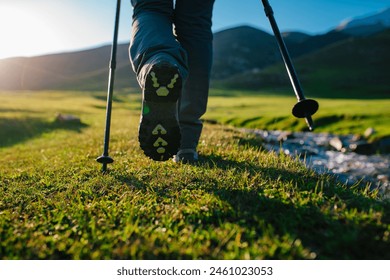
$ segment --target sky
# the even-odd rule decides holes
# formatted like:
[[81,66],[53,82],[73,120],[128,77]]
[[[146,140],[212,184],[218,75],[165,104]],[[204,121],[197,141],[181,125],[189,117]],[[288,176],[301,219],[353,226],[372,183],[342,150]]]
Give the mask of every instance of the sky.
[[[112,43],[116,3],[116,0],[0,0],[0,58],[19,56],[30,56],[86,49]],[[312,34],[324,33],[335,27],[345,19],[372,14],[390,6],[390,0],[273,0],[269,0],[273,8],[276,20],[281,31],[300,31]],[[249,25],[272,33],[269,22],[264,13],[263,7],[260,0],[216,0],[214,7],[213,22],[213,31],[216,32],[228,28],[240,25]],[[132,8],[129,0],[123,0],[120,19],[119,41],[123,43],[130,41]]]

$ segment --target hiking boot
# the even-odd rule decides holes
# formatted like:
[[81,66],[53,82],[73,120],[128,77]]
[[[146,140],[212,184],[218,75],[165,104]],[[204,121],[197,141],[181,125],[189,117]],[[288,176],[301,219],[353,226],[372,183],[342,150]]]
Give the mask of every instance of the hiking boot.
[[173,161],[177,163],[189,164],[193,164],[197,163],[199,159],[198,157],[198,153],[193,149],[180,149],[177,154],[174,156]]
[[165,161],[171,158],[177,153],[180,143],[181,136],[178,122],[177,109],[177,102],[180,96],[182,88],[182,78],[177,67],[167,62],[161,62],[153,65],[146,77],[143,92],[143,97],[142,110],[139,131],[139,138],[140,146],[146,156],[157,161]]

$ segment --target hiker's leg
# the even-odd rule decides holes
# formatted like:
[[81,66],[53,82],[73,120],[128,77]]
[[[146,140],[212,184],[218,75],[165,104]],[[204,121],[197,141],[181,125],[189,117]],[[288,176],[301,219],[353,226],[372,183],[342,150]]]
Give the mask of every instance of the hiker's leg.
[[186,54],[184,50],[174,37],[173,32],[173,0],[131,0],[133,7],[133,12],[132,35],[130,45],[130,57],[133,69],[137,75],[138,81],[144,88],[145,76],[153,65],[157,62],[164,60],[178,66],[183,78],[187,76],[187,67]]
[[196,149],[202,129],[202,122],[199,120],[206,110],[208,96],[210,75],[212,60],[212,39],[213,37],[211,29],[212,21],[212,13],[214,0],[177,0],[176,4],[174,17],[175,31],[178,40],[182,46],[187,52],[189,73],[183,89],[182,95],[180,100],[179,119],[182,137],[181,144],[181,149]]
[[187,68],[186,55],[185,51],[174,37],[173,30],[173,0],[131,0],[134,9],[133,14],[132,36],[130,47],[130,56],[133,69],[136,73],[138,81],[142,89],[142,106],[139,130],[139,138],[140,146],[146,156],[154,160],[163,161],[170,159],[177,153],[180,145],[180,129],[177,114],[177,102],[181,93],[183,80],[186,76]]

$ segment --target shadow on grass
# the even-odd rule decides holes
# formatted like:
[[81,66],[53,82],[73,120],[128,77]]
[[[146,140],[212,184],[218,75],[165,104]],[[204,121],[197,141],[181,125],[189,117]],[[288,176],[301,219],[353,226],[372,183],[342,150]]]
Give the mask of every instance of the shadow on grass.
[[[103,93],[96,93],[92,95],[93,97],[94,98],[102,101],[106,101],[107,99],[107,94]],[[116,103],[123,103],[126,101],[124,101],[122,96],[118,96],[117,94],[112,96],[112,101]]]
[[[194,168],[209,169],[218,169],[228,172],[244,172],[250,179],[260,175],[268,182],[266,187],[254,184],[245,188],[233,188],[231,183],[225,185],[215,178],[195,178],[180,186],[179,189],[201,188],[204,192],[216,197],[223,203],[206,211],[190,211],[181,217],[180,221],[171,222],[170,226],[175,227],[176,223],[191,225],[194,231],[217,230],[229,224],[236,224],[241,230],[239,242],[248,244],[252,258],[281,259],[315,258],[320,259],[390,259],[390,243],[388,239],[388,227],[390,219],[390,204],[364,195],[361,190],[346,187],[327,176],[322,177],[304,171],[294,172],[276,167],[264,167],[249,161],[244,162],[227,159],[215,155],[202,158],[200,163]],[[165,203],[177,197],[178,188],[160,185],[150,186],[147,179],[142,180],[122,174],[114,177],[124,184],[146,193],[153,192],[158,198],[157,203]],[[228,242],[222,243],[216,240],[211,240],[209,252],[199,256],[205,259],[220,258],[224,255],[209,254],[218,248],[217,252],[229,251]],[[190,259],[194,256],[174,251],[167,254],[161,252],[156,255],[152,253],[144,255],[145,259],[186,258]],[[303,254],[299,246],[307,251]],[[183,203],[187,203],[183,197]]]
[[[213,166],[227,171],[233,167],[249,172],[248,176],[254,176],[261,174],[272,182],[278,182],[276,188],[282,188],[293,181],[296,187],[280,191],[276,190],[271,194],[265,194],[261,187],[242,190],[233,190],[221,187],[208,189],[208,191],[230,205],[233,209],[223,216],[219,213],[207,217],[209,221],[227,221],[237,224],[246,229],[247,235],[254,232],[258,235],[262,235],[264,231],[264,225],[271,226],[275,235],[280,236],[287,235],[302,242],[303,246],[313,251],[318,259],[390,259],[390,242],[385,238],[390,217],[390,204],[365,197],[355,190],[346,188],[329,177],[317,194],[312,194],[318,183],[318,176],[310,176],[276,168],[265,168],[246,162],[238,162],[224,159],[217,156],[212,156],[203,160],[205,166]],[[373,211],[383,213],[380,221],[356,220],[358,215],[362,216]],[[276,258],[283,256],[283,252],[275,252]],[[295,198],[297,196],[302,197],[300,201]],[[285,256],[292,257],[291,252]],[[299,195],[293,194],[300,191]],[[245,233],[242,238],[245,239]]]
[[66,122],[48,121],[43,119],[37,118],[0,118],[0,147],[8,147],[28,140],[34,138],[38,137],[42,134],[57,130],[67,130],[76,132],[80,132],[84,128],[88,126],[81,122]]

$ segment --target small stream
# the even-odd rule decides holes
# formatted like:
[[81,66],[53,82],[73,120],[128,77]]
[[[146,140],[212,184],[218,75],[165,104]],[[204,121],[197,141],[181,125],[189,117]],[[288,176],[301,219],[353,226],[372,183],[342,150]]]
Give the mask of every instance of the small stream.
[[281,149],[286,155],[297,156],[304,162],[306,166],[320,173],[334,174],[343,183],[350,185],[357,183],[369,183],[372,189],[378,189],[381,194],[386,198],[390,198],[390,154],[363,154],[351,151],[342,147],[343,142],[349,141],[353,147],[353,135],[341,137],[337,135],[326,133],[296,132],[292,133],[281,131],[252,130],[244,129],[245,132],[253,133],[259,137],[264,141],[263,145],[266,150],[279,152]]

